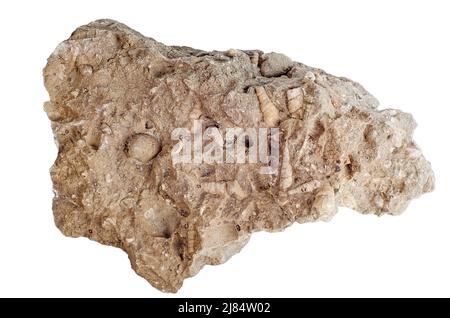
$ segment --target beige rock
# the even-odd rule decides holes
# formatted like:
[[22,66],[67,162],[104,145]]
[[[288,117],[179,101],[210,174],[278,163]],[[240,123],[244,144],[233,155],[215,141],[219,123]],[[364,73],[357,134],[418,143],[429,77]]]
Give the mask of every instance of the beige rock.
[[[280,54],[237,50],[206,52],[185,47],[168,47],[115,21],[99,20],[79,28],[65,41],[60,44],[49,58],[44,71],[45,85],[51,98],[44,106],[50,120],[59,149],[58,156],[51,170],[55,193],[53,208],[56,226],[67,236],[84,236],[101,243],[118,247],[126,251],[136,272],[161,291],[174,292],[180,288],[184,279],[197,273],[205,264],[222,264],[243,247],[253,232],[282,230],[293,223],[330,219],[341,205],[364,213],[397,214],[403,211],[412,199],[433,189],[434,177],[430,166],[412,139],[415,123],[410,115],[396,110],[377,110],[377,100],[356,83],[295,62]],[[193,131],[196,119],[201,120],[203,130],[215,128],[224,136],[228,127],[280,129],[280,163],[272,174],[262,174],[260,168],[266,166],[267,162],[233,164],[211,160],[190,163],[173,161],[172,152],[181,139],[193,144],[194,149],[210,149],[207,140],[198,140],[190,135],[174,140],[173,132],[183,127]],[[248,152],[253,146],[252,141],[241,136],[236,140],[244,140]],[[272,163],[277,153],[272,149],[270,154]],[[222,143],[213,133],[215,145]],[[234,146],[226,143],[223,148]]]
[[277,53],[271,52],[273,53],[268,53],[263,55],[260,70],[262,75],[268,77],[272,77],[281,75],[285,73],[292,67],[293,63],[291,59],[283,54]]

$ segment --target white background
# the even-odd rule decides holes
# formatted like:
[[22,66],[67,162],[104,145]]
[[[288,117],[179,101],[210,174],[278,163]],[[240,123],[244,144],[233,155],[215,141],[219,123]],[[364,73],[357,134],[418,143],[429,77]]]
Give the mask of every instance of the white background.
[[48,96],[43,86],[42,71],[47,58],[59,42],[67,38],[76,27],[99,18],[114,18],[146,35],[169,45],[186,45],[207,50],[236,48],[283,52],[293,59],[360,82],[380,100],[382,107],[393,107],[412,113],[419,125],[414,137],[432,164],[437,178],[436,191],[414,201],[403,215],[396,217],[365,216],[343,208],[331,222],[292,226],[282,233],[257,233],[242,252],[223,265],[205,268],[195,277],[187,280],[177,296],[186,297],[207,296],[266,297],[363,296],[450,296],[450,213],[448,204],[450,197],[450,164],[448,147],[450,96],[449,1],[242,1],[154,1],[41,1],[0,2],[0,52],[1,110],[0,117],[1,159],[0,252],[0,296],[115,296],[174,297],[158,291],[134,273],[124,252],[84,239],[65,238],[54,225],[51,208],[52,186],[48,171],[57,154],[48,120],[42,108]]

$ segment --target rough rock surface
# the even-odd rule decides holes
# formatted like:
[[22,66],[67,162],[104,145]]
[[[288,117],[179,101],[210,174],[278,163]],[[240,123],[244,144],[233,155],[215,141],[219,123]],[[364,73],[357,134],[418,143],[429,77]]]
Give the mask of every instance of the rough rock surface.
[[[252,231],[280,231],[294,222],[329,220],[336,212],[337,206],[348,207],[363,213],[397,214],[403,211],[412,199],[433,189],[434,179],[430,165],[412,140],[412,134],[416,124],[410,115],[397,110],[377,110],[377,100],[356,83],[292,61],[282,54],[235,50],[206,52],[186,47],[169,47],[145,37],[124,25],[110,20],[99,20],[79,28],[55,49],[44,70],[45,84],[51,98],[44,106],[50,120],[59,149],[58,157],[51,170],[55,193],[53,208],[56,225],[66,235],[76,237],[84,236],[101,243],[119,247],[128,253],[133,269],[159,290],[177,292],[185,278],[195,275],[206,264],[221,264],[246,245]],[[280,165],[275,174],[260,174],[261,163],[231,164],[173,164],[170,152],[178,142],[170,137],[172,132],[177,127],[191,128],[195,119],[202,119],[204,127],[217,127],[221,132],[230,127],[278,127],[280,131]]]

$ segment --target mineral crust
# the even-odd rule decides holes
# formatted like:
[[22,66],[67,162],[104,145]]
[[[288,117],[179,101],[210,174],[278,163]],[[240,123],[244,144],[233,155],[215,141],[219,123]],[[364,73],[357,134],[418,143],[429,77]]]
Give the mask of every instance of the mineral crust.
[[[378,110],[378,101],[357,83],[293,61],[282,54],[253,50],[203,51],[187,47],[166,46],[113,20],[98,20],[75,30],[68,40],[61,43],[51,55],[44,70],[45,85],[51,99],[43,105],[51,123],[59,151],[51,172],[54,188],[53,210],[56,226],[67,236],[84,237],[123,249],[128,255],[134,270],[157,288],[166,292],[177,292],[185,278],[195,275],[203,266],[223,263],[242,249],[255,231],[279,231],[296,222],[304,223],[333,218],[338,206],[347,207],[363,213],[398,214],[405,210],[410,200],[433,189],[434,177],[430,165],[412,139],[415,123],[411,115],[392,109]],[[271,132],[260,143],[277,135],[279,148],[269,148],[269,161],[243,162],[207,161],[193,154],[198,147],[206,149],[211,140],[194,141],[195,135],[174,138],[174,131],[182,127],[192,131],[199,122],[202,133],[209,128],[225,137],[227,129],[239,127]],[[187,150],[187,160],[173,160],[180,142],[184,138],[198,146]],[[250,153],[254,142],[244,131],[232,141],[244,140],[245,154]],[[231,147],[228,139],[223,145],[216,138],[223,149]]]

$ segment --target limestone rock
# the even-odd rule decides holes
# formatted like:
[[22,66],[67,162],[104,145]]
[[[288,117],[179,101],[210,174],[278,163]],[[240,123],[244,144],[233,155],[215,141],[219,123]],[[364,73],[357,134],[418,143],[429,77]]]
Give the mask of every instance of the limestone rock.
[[[430,166],[412,139],[415,123],[410,115],[397,110],[377,110],[377,100],[356,83],[295,62],[280,54],[235,50],[206,52],[186,47],[169,47],[145,37],[122,24],[109,20],[99,20],[79,28],[65,41],[60,44],[49,58],[44,71],[45,85],[51,98],[45,107],[60,151],[51,171],[55,194],[53,208],[56,225],[65,235],[75,237],[84,236],[101,243],[118,247],[128,253],[133,269],[159,290],[177,292],[185,278],[195,275],[205,264],[222,264],[244,246],[253,232],[282,230],[293,223],[330,219],[341,205],[364,213],[397,214],[403,211],[412,199],[433,189],[434,177]],[[235,158],[234,164],[222,158],[240,141],[248,158],[244,163]],[[251,158],[256,142],[271,145],[268,154],[260,153]],[[232,140],[219,138],[235,127],[251,130],[240,131]],[[196,124],[207,138],[199,140],[195,132]],[[253,139],[250,131],[269,132]],[[176,157],[187,144],[192,145],[182,157]],[[204,157],[204,153],[212,149],[215,157]]]

